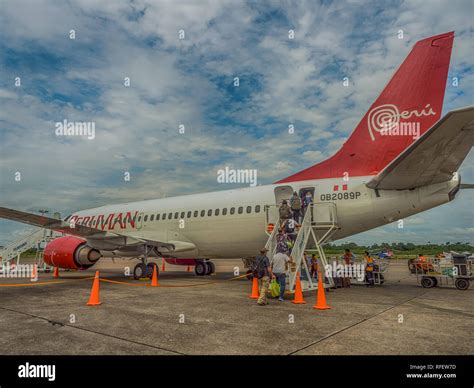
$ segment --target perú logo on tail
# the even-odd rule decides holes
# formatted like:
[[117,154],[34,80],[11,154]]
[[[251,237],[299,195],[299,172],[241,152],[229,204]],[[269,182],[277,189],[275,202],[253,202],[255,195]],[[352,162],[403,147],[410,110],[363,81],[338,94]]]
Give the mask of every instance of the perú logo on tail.
[[419,111],[415,110],[409,111],[404,111],[400,112],[397,106],[392,104],[384,104],[370,110],[367,119],[368,128],[372,141],[375,141],[375,132],[390,131],[394,128],[398,128],[400,124],[400,119],[407,119],[413,116],[419,117],[423,116],[436,115],[435,113],[428,103],[423,110]]

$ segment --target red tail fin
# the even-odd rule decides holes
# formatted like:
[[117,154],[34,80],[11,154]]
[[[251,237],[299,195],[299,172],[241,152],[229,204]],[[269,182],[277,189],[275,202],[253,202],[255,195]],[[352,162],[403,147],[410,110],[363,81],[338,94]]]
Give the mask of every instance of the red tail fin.
[[396,157],[408,146],[440,119],[454,35],[454,31],[421,40],[417,42],[408,56],[345,143],[337,153],[328,159],[277,182],[279,183],[303,180],[353,176],[375,175]]

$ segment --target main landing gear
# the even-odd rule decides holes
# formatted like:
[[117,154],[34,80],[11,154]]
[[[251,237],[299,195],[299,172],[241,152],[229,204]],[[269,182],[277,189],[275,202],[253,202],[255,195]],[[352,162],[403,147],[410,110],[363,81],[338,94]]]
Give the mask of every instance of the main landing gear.
[[159,268],[157,264],[153,262],[145,264],[144,260],[142,258],[142,262],[137,264],[136,265],[133,271],[133,276],[135,280],[138,280],[142,278],[152,278],[154,267],[156,267],[157,273],[158,275],[159,271]]
[[214,273],[215,273],[215,265],[211,261],[203,260],[196,260],[195,268],[195,272],[197,276],[203,276],[210,275]]
[[145,246],[145,256],[140,258],[141,262],[137,264],[134,268],[133,272],[133,276],[135,280],[138,280],[142,278],[147,278],[151,279],[153,274],[154,269],[156,266],[157,274],[159,273],[159,268],[157,264],[153,262],[148,263],[147,254],[147,249]]

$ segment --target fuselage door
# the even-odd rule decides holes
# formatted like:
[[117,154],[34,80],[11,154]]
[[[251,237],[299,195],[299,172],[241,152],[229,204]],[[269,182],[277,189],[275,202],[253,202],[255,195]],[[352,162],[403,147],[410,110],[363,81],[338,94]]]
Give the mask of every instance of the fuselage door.
[[286,185],[282,186],[279,186],[275,187],[274,191],[275,197],[275,201],[276,205],[280,206],[283,200],[287,200],[288,201],[291,197],[293,193],[293,189],[292,186]]

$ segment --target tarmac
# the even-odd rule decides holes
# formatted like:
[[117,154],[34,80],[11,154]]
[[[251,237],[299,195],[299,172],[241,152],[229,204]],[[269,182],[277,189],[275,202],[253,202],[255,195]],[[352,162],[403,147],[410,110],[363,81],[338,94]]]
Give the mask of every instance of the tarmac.
[[[332,290],[326,295],[330,310],[316,310],[312,308],[316,298],[315,292],[305,293],[306,305],[291,304],[292,294],[283,303],[271,298],[268,306],[259,306],[250,298],[251,282],[244,278],[231,280],[236,265],[243,271],[241,260],[215,260],[217,275],[198,277],[184,267],[166,264],[166,271],[159,274],[160,287],[148,287],[149,281],[137,281],[124,277],[124,266],[134,267],[136,261],[102,259],[98,265],[87,271],[60,272],[60,279],[54,279],[51,273],[40,273],[38,281],[34,284],[28,279],[0,278],[0,321],[1,339],[0,354],[27,355],[113,355],[117,354],[206,355],[448,355],[473,354],[474,287],[466,291],[459,291],[452,286],[425,289],[418,285],[415,277],[409,274],[405,260],[391,260],[385,284],[374,288],[357,285],[348,288]],[[86,306],[92,286],[92,277],[97,269],[101,278],[118,282],[100,281],[101,306]]]

